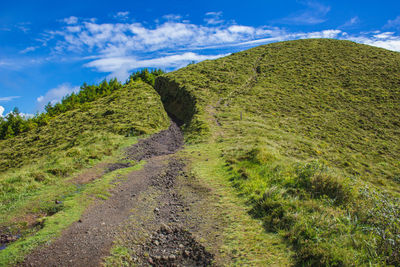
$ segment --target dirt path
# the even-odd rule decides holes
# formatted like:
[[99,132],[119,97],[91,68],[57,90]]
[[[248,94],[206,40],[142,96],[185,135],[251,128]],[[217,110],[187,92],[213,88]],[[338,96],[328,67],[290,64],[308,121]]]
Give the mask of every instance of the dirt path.
[[[131,243],[136,245],[133,262],[138,265],[169,266],[205,266],[211,264],[213,256],[205,250],[185,227],[189,218],[185,217],[186,206],[174,189],[176,177],[183,174],[185,162],[173,155],[183,146],[183,136],[178,126],[173,122],[169,129],[142,140],[127,150],[127,158],[138,161],[146,158],[147,162],[143,169],[130,173],[125,181],[120,184],[111,191],[112,196],[103,201],[98,201],[89,208],[80,219],[63,232],[60,238],[48,245],[36,250],[26,258],[22,266],[100,266],[103,262],[103,258],[109,255],[114,239],[134,235]],[[146,231],[152,233],[140,242],[132,241]],[[129,167],[123,164],[113,164],[110,169]],[[144,212],[152,215],[151,219],[140,217]],[[133,232],[132,217],[139,227]],[[156,208],[150,207],[150,203],[155,203]],[[145,199],[153,194],[154,198],[150,199]]]

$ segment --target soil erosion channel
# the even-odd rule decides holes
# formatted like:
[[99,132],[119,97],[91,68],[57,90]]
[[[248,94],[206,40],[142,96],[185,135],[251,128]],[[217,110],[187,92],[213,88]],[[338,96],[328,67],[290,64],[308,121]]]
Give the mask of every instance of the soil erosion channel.
[[[145,159],[147,163],[141,170],[131,172],[124,181],[112,189],[111,195],[107,200],[97,201],[87,209],[80,219],[63,232],[61,236],[49,245],[40,247],[28,256],[22,266],[98,266],[104,263],[104,257],[108,256],[115,240],[122,240],[127,239],[133,247],[132,264],[143,266],[206,266],[211,264],[213,257],[195,238],[187,226],[191,218],[185,213],[189,209],[175,187],[175,181],[177,177],[184,174],[185,161],[174,154],[183,146],[183,138],[181,129],[172,121],[169,129],[165,130],[146,139],[142,139],[127,150],[126,155],[127,159],[138,161]],[[129,166],[119,163],[108,166],[110,171]]]

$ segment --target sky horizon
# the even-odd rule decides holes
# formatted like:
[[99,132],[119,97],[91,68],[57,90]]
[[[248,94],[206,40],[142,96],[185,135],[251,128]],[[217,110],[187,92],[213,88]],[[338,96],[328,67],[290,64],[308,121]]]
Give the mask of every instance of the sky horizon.
[[142,68],[159,68],[170,71],[183,67],[193,61],[197,62],[207,59],[214,59],[253,47],[274,42],[307,38],[331,38],[358,42],[400,52],[400,3],[395,1],[353,1],[349,3],[345,1],[253,1],[206,1],[191,3],[187,1],[172,0],[168,2],[154,1],[150,3],[127,1],[80,1],[72,0],[67,3],[57,1],[40,0],[34,1],[4,2],[0,4],[0,116],[6,114],[16,107],[24,114],[32,114],[42,111],[46,103],[59,101],[63,96],[77,91],[84,82],[91,84],[115,77],[124,82],[132,72]]

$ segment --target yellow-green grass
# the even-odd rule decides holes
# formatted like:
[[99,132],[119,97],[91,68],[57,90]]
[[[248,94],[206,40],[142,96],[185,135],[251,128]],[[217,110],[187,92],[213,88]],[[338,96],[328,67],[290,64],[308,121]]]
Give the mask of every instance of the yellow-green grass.
[[50,242],[61,234],[62,231],[74,222],[78,220],[87,207],[96,199],[106,199],[110,188],[118,184],[118,180],[122,180],[127,173],[141,169],[145,163],[144,161],[130,167],[116,170],[106,174],[100,178],[81,188],[61,181],[53,187],[47,188],[48,192],[42,192],[42,196],[40,200],[45,205],[51,205],[54,195],[58,194],[57,198],[62,200],[60,205],[63,207],[53,215],[43,217],[39,220],[41,225],[40,230],[29,235],[25,235],[10,245],[5,249],[0,251],[0,266],[10,266],[22,261],[26,255],[39,245]]
[[[0,141],[0,229],[2,233],[22,236],[18,241],[1,251],[1,262],[13,262],[39,243],[46,241],[46,237],[57,233],[75,220],[83,210],[90,199],[84,200],[89,195],[94,194],[94,189],[99,191],[94,195],[98,198],[107,198],[106,185],[110,178],[101,178],[101,173],[106,169],[106,164],[118,161],[123,157],[123,148],[136,142],[137,137],[155,133],[168,127],[169,119],[163,108],[160,98],[151,86],[141,82],[131,82],[109,96],[101,98],[85,105],[78,110],[72,110],[62,114],[50,120],[48,124],[10,139]],[[90,179],[79,180],[81,176],[85,176],[84,171],[102,162],[99,168],[99,174],[92,183]],[[53,224],[53,219],[58,222]]]
[[249,215],[250,208],[246,204],[244,199],[238,196],[237,192],[231,186],[231,182],[234,176],[229,167],[221,156],[223,145],[212,142],[188,146],[183,153],[190,156],[190,167],[192,174],[204,188],[211,188],[211,192],[208,197],[203,216],[211,217],[211,220],[222,221],[222,227],[219,227],[218,231],[221,236],[221,244],[204,243],[212,250],[217,245],[218,252],[216,258],[217,265],[232,266],[289,266],[293,264],[291,257],[293,253],[282,237],[278,233],[265,232],[261,223]]
[[73,110],[53,119],[48,125],[40,128],[36,131],[28,132],[16,137],[0,142],[1,165],[0,174],[0,214],[2,214],[0,225],[4,222],[5,215],[19,213],[18,206],[32,197],[40,196],[40,191],[55,184],[60,180],[65,180],[82,169],[92,166],[104,157],[112,155],[118,148],[131,142],[128,137],[143,134],[152,134],[169,126],[169,119],[162,107],[159,97],[151,87],[143,83],[132,83],[111,95],[91,103],[86,110]]
[[299,265],[334,266],[400,264],[399,214],[400,170],[400,53],[346,41],[323,39],[315,39],[275,43],[255,48],[213,61],[204,61],[157,78],[155,87],[160,94],[167,110],[185,122],[186,141],[194,143],[214,138],[221,148],[221,156],[228,164],[233,177],[231,182],[251,209],[251,214],[262,222],[267,232],[280,234],[293,249],[295,263]]

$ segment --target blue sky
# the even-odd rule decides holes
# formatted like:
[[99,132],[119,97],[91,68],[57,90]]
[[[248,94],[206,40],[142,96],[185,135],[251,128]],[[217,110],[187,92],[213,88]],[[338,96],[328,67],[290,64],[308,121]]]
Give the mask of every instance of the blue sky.
[[400,1],[342,1],[311,1],[305,0],[257,1],[251,0],[231,1],[119,1],[83,0],[57,1],[15,1],[0,1],[0,114],[4,115],[17,105],[22,113],[31,114],[42,110],[45,103],[58,101],[63,96],[77,90],[83,82],[97,83],[106,78],[116,77],[123,82],[131,72],[144,67],[155,67],[170,71],[186,65],[190,62],[216,58],[266,43],[304,38],[326,38],[347,39],[400,52]]

